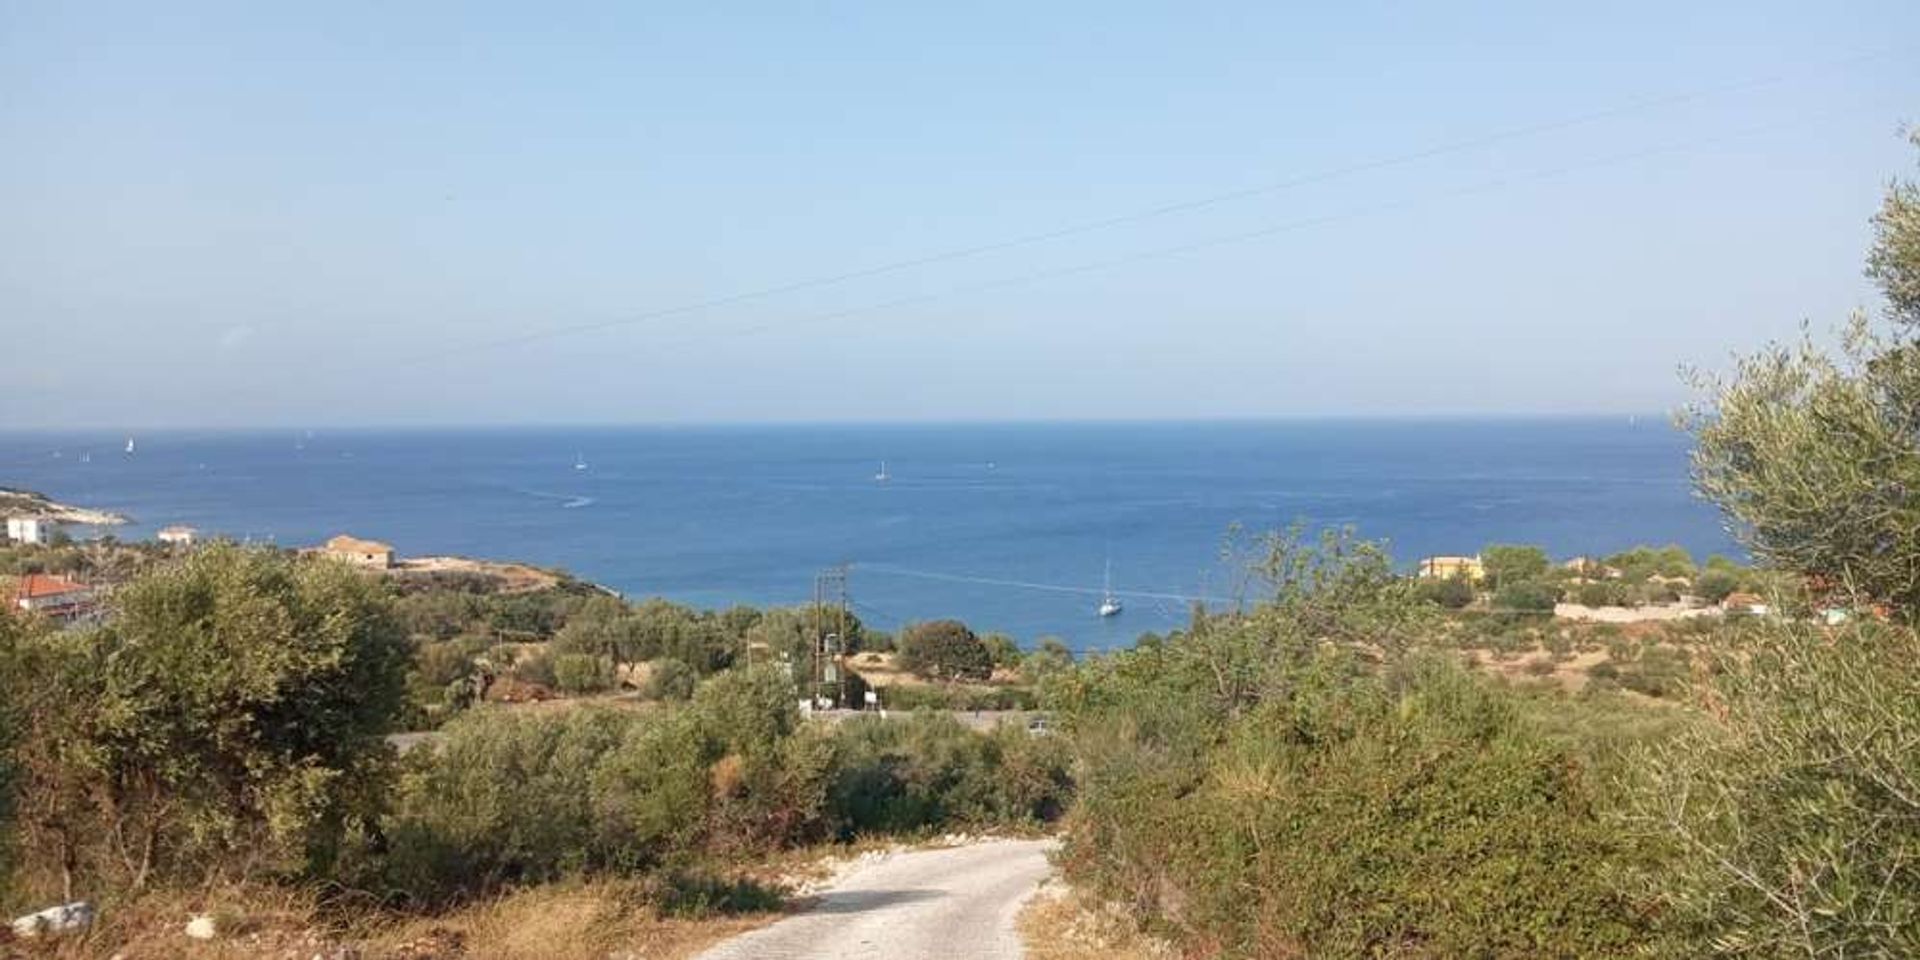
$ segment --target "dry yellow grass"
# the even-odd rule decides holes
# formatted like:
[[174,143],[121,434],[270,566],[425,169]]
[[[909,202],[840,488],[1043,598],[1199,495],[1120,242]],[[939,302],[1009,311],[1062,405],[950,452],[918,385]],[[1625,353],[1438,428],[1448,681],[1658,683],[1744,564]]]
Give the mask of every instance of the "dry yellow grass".
[[1022,911],[1017,923],[1029,960],[1174,960],[1180,953],[1169,944],[1138,931],[1131,915],[1114,904],[1100,903],[1055,880],[1047,882]]
[[[47,958],[53,960],[118,957],[124,960],[391,960],[676,960],[777,918],[778,912],[700,918],[658,917],[640,880],[590,880],[549,884],[510,892],[437,915],[409,916],[371,911],[357,915],[321,910],[308,892],[265,887],[230,889],[207,895],[154,894],[124,905],[107,905],[96,928],[88,936],[41,942],[0,943],[0,958]],[[220,936],[206,942],[185,936],[185,924],[198,913],[211,913],[219,924]]]

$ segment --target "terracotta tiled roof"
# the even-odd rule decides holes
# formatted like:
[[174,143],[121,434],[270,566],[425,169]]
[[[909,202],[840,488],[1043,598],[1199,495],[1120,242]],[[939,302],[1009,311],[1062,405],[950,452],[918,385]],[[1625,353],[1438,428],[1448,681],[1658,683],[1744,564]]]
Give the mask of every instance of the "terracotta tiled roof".
[[82,592],[86,592],[89,588],[83,584],[58,576],[43,574],[28,574],[20,578],[16,594],[19,599],[38,599]]

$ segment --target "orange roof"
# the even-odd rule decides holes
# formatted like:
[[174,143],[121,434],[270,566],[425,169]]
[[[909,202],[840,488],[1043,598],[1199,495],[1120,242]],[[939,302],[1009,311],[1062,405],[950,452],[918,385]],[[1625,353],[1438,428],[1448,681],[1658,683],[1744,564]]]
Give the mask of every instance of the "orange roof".
[[87,591],[89,588],[83,584],[58,576],[43,574],[28,574],[20,578],[17,593],[18,599],[37,599]]
[[1735,592],[1727,596],[1721,604],[1725,607],[1749,607],[1766,604],[1765,598],[1751,593],[1741,592]]

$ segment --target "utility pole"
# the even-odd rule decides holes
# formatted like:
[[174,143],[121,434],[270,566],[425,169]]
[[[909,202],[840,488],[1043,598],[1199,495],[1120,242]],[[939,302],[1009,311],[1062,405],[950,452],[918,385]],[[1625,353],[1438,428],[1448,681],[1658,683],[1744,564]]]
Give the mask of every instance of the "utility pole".
[[850,624],[850,600],[848,586],[848,567],[843,564],[822,571],[816,575],[814,590],[812,652],[809,674],[809,698],[827,697],[837,705],[845,706],[845,657],[848,631]]

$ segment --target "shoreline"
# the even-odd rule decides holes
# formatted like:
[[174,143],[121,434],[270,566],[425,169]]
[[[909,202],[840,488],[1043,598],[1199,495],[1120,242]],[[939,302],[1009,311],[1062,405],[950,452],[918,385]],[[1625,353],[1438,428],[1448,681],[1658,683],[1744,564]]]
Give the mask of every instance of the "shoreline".
[[131,518],[115,512],[60,503],[37,491],[0,487],[0,516],[31,516],[44,517],[60,523],[87,526],[114,526],[130,523]]

